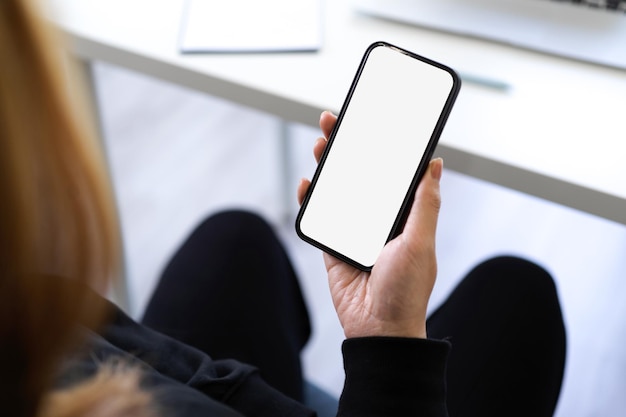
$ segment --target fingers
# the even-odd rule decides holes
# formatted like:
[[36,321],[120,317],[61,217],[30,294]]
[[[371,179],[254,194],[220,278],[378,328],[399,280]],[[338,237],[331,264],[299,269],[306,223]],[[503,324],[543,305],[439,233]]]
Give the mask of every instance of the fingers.
[[313,148],[313,151],[316,162],[319,163],[322,155],[326,146],[327,142],[326,138],[322,137],[321,137],[316,140],[316,141]]
[[439,157],[430,162],[428,169],[418,187],[413,205],[405,226],[403,235],[407,238],[419,240],[420,244],[430,243],[434,246],[435,237],[439,213],[441,205],[440,186],[440,180],[442,175],[443,165],[443,160]]
[[[320,117],[320,127],[324,136],[317,139],[313,147],[313,151],[316,162],[319,163],[327,143],[327,139],[335,125],[337,118],[335,115],[328,111],[323,111]],[[306,179],[301,179],[297,189],[297,197],[299,204],[302,204],[307,191],[311,183]]]
[[303,201],[307,191],[311,184],[311,182],[307,179],[303,178],[298,185],[297,190],[297,199],[299,204],[301,205]]
[[325,138],[329,138],[330,135],[335,125],[337,118],[334,114],[328,111],[325,111],[321,114],[319,123],[320,127]]
[[329,137],[336,123],[337,117],[332,113],[328,111],[324,111],[320,116],[319,124],[324,136],[317,139],[314,145],[313,151],[316,161],[319,163]]

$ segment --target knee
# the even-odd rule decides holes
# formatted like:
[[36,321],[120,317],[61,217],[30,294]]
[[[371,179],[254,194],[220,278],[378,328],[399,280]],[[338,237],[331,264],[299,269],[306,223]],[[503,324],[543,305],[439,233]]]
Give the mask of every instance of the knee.
[[557,298],[557,289],[553,278],[549,272],[539,265],[523,258],[512,256],[498,256],[482,262],[471,271],[468,277],[471,280],[481,281],[479,285],[492,288],[503,296],[507,294],[514,294],[526,296],[531,296],[540,294],[552,298]]
[[212,214],[205,219],[203,223],[208,225],[213,223],[224,224],[239,226],[245,226],[245,228],[253,229],[259,227],[265,228],[270,226],[264,219],[256,213],[251,211],[240,209],[233,209],[216,212]]
[[472,269],[459,286],[464,291],[469,294],[473,294],[474,302],[487,305],[496,305],[505,310],[522,310],[527,318],[554,317],[556,322],[562,321],[561,311],[557,288],[554,280],[550,273],[536,263],[514,256],[498,256],[482,262]]
[[259,215],[250,211],[242,210],[226,210],[211,215],[202,222],[196,229],[193,235],[204,236],[220,242],[226,246],[230,243],[234,244],[249,243],[255,241],[263,241],[268,238],[274,238],[274,233],[272,227]]
[[[480,263],[472,270],[461,284],[466,294],[466,308],[456,312],[463,315],[461,329],[457,331],[456,347],[460,351],[477,343],[480,347],[473,352],[490,352],[491,356],[488,360],[497,365],[493,378],[511,379],[507,386],[510,392],[524,393],[533,398],[546,398],[548,412],[541,415],[551,415],[558,396],[565,367],[566,347],[566,333],[555,280],[546,269],[535,263],[515,256],[498,256]],[[489,375],[481,364],[475,374]],[[456,334],[452,334],[452,342],[454,347]]]
[[474,285],[479,287],[482,294],[487,297],[494,297],[500,299],[502,303],[507,305],[511,308],[521,311],[528,321],[528,324],[541,322],[553,331],[564,332],[564,324],[557,287],[551,274],[545,269],[536,263],[514,256],[498,256],[485,261],[476,266],[467,277],[470,281],[469,285]]

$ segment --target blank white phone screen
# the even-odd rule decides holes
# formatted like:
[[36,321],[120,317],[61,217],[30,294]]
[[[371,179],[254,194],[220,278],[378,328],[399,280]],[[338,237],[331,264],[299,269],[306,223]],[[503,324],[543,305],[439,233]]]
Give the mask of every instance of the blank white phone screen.
[[414,178],[454,84],[453,76],[447,71],[386,46],[378,46],[371,49],[349,102],[337,128],[329,150],[299,221],[300,233],[366,267],[373,266],[388,238]]

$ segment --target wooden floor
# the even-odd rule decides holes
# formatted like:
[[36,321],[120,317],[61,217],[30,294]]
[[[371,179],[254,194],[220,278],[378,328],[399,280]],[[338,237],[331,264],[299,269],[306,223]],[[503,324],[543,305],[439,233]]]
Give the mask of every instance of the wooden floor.
[[[132,315],[139,318],[165,262],[179,244],[199,221],[211,213],[226,208],[246,208],[262,214],[274,225],[283,239],[298,271],[313,320],[314,334],[303,356],[306,376],[334,393],[339,393],[343,382],[340,346],[343,336],[331,304],[320,253],[297,239],[293,227],[293,215],[296,209],[295,189],[300,177],[310,177],[315,167],[310,147],[320,132],[304,126],[289,125],[288,170],[284,169],[280,139],[282,123],[272,116],[99,63],[95,68],[104,134],[121,214]],[[501,254],[520,255],[540,263],[554,275],[560,293],[568,331],[568,356],[565,382],[557,414],[561,417],[626,416],[626,227],[489,184],[446,170],[442,182],[443,205],[438,232],[438,250],[440,272],[431,303],[432,309],[441,302],[472,265],[490,256]],[[520,334],[520,338],[533,338],[533,334]],[[285,203],[285,189],[292,194]]]

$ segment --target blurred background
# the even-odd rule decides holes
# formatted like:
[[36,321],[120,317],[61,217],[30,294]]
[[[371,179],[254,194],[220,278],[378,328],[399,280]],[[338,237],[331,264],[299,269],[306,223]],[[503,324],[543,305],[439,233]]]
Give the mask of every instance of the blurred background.
[[[313,335],[303,355],[306,376],[337,396],[344,380],[339,346],[344,338],[331,304],[320,252],[297,239],[293,225],[297,207],[295,191],[300,177],[310,177],[316,167],[310,148],[320,132],[316,129],[295,124],[285,124],[276,117],[96,61],[94,70],[103,130],[122,220],[131,315],[139,319],[163,267],[182,240],[206,216],[223,209],[244,208],[260,213],[275,227],[285,244],[300,278],[313,323]],[[473,265],[493,255],[515,254],[538,262],[553,274],[560,294],[568,335],[567,367],[563,389],[557,413],[561,417],[626,415],[626,302],[626,227],[612,222],[445,170],[442,182],[443,205],[438,232],[439,275],[430,307],[435,308]],[[602,169],[602,155],[591,159],[592,169]],[[282,168],[281,152],[288,152],[289,170]],[[285,128],[288,134],[288,147],[281,147],[280,139]],[[291,194],[285,202],[285,183]],[[520,334],[520,338],[532,338],[533,334]]]

